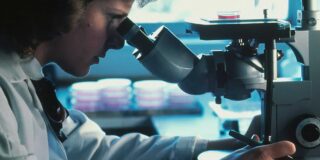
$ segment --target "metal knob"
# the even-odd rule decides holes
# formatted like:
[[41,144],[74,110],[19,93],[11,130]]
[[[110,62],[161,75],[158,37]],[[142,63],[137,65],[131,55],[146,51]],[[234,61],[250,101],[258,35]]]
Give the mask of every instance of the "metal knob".
[[318,117],[314,116],[308,116],[300,121],[297,126],[296,129],[296,138],[300,145],[301,145],[306,148],[312,148],[317,147],[320,143],[320,120]]

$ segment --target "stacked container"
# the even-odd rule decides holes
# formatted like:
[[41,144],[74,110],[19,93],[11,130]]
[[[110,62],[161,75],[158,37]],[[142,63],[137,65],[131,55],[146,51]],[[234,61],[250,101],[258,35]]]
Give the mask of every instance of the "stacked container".
[[165,92],[165,88],[167,84],[166,82],[158,80],[143,80],[141,81],[137,81],[133,84],[135,101],[136,105],[137,106],[141,108],[159,108],[165,106],[166,106],[166,99],[167,97]]
[[195,100],[194,96],[186,93],[179,88],[177,84],[169,84],[168,86],[167,84],[166,90],[168,97],[167,102],[168,100],[168,105],[171,107],[181,107],[194,105],[195,101]]
[[107,79],[102,79],[97,81],[83,82],[74,83],[70,88],[71,102],[72,107],[79,110],[86,112],[104,111],[111,110],[121,110],[134,109],[129,107],[135,106],[141,109],[157,109],[165,107],[183,107],[190,106],[194,105],[195,101],[194,96],[188,94],[182,91],[176,84],[172,84],[159,80],[147,80],[137,81],[132,84],[132,82],[130,79],[120,78],[109,78]]
[[131,80],[123,78],[110,78],[108,79],[103,79],[98,81],[97,83],[100,87],[101,88],[100,93],[100,102],[103,110],[112,110],[125,109],[129,107],[131,103]]
[[100,99],[100,89],[99,84],[98,86],[96,82],[77,82],[79,83],[74,83],[70,88],[71,101],[71,105],[76,109],[87,112],[99,110],[100,103],[99,105]]

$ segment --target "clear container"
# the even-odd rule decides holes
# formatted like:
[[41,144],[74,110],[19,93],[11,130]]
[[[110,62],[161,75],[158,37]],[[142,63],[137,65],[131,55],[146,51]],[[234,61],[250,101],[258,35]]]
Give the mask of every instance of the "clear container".
[[134,99],[137,107],[141,108],[145,108],[145,109],[149,108],[151,109],[165,107],[166,105],[166,100],[167,96],[165,92],[165,88],[168,84],[169,83],[159,80],[141,80],[143,81],[138,81],[133,84],[134,95]]
[[71,104],[73,108],[83,111],[88,112],[86,111],[91,111],[89,112],[100,110],[100,91],[101,89],[98,84],[94,81],[88,81],[86,82],[79,82],[72,84],[69,90],[71,98]]
[[132,83],[130,79],[122,78],[109,78],[107,79],[102,79],[97,82],[100,87],[101,87],[100,94],[100,99],[101,109],[104,110],[114,110],[127,109],[131,104],[132,90],[131,85]]
[[217,14],[217,18],[220,20],[231,20],[240,19],[240,12],[238,11],[218,11]]

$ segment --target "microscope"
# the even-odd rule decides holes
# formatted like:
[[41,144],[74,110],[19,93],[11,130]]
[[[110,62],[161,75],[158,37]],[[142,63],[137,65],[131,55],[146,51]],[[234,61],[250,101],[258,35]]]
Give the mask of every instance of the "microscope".
[[[276,19],[270,19],[265,15],[265,19],[254,19],[214,20],[198,19],[188,21],[189,27],[189,32],[197,33],[202,40],[230,40],[230,44],[226,46],[225,50],[214,50],[207,54],[194,55],[167,27],[163,26],[150,35],[134,23],[127,17],[117,29],[120,35],[131,45],[137,49],[132,53],[149,71],[161,79],[173,83],[177,83],[180,88],[189,94],[200,94],[211,92],[215,97],[216,103],[221,103],[221,97],[233,100],[242,100],[250,98],[250,93],[255,90],[259,92],[261,99],[261,137],[264,145],[282,140],[290,140],[296,144],[297,151],[293,158],[300,160],[313,160],[320,159],[320,109],[318,109],[320,102],[318,98],[320,94],[320,70],[316,67],[320,60],[320,53],[317,53],[320,42],[320,11],[318,5],[318,0],[302,0],[303,9],[298,12],[298,23],[301,25],[293,30],[289,22]],[[286,43],[294,52],[298,62],[302,63],[302,77],[300,81],[284,80],[277,77],[277,62],[283,52],[276,49],[276,43]],[[259,44],[265,48],[261,54],[258,49]]]

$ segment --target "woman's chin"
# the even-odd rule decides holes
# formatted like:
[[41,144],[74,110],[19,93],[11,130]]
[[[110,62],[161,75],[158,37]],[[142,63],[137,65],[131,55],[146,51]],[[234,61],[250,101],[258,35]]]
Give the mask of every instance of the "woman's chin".
[[90,72],[90,67],[86,67],[88,68],[84,68],[80,69],[82,68],[77,68],[73,70],[65,70],[66,72],[76,77],[80,77],[78,78],[85,77],[87,74],[88,76],[89,70]]
[[88,75],[89,71],[89,69],[84,71],[79,72],[76,74],[74,74],[74,76],[79,77],[84,77]]

